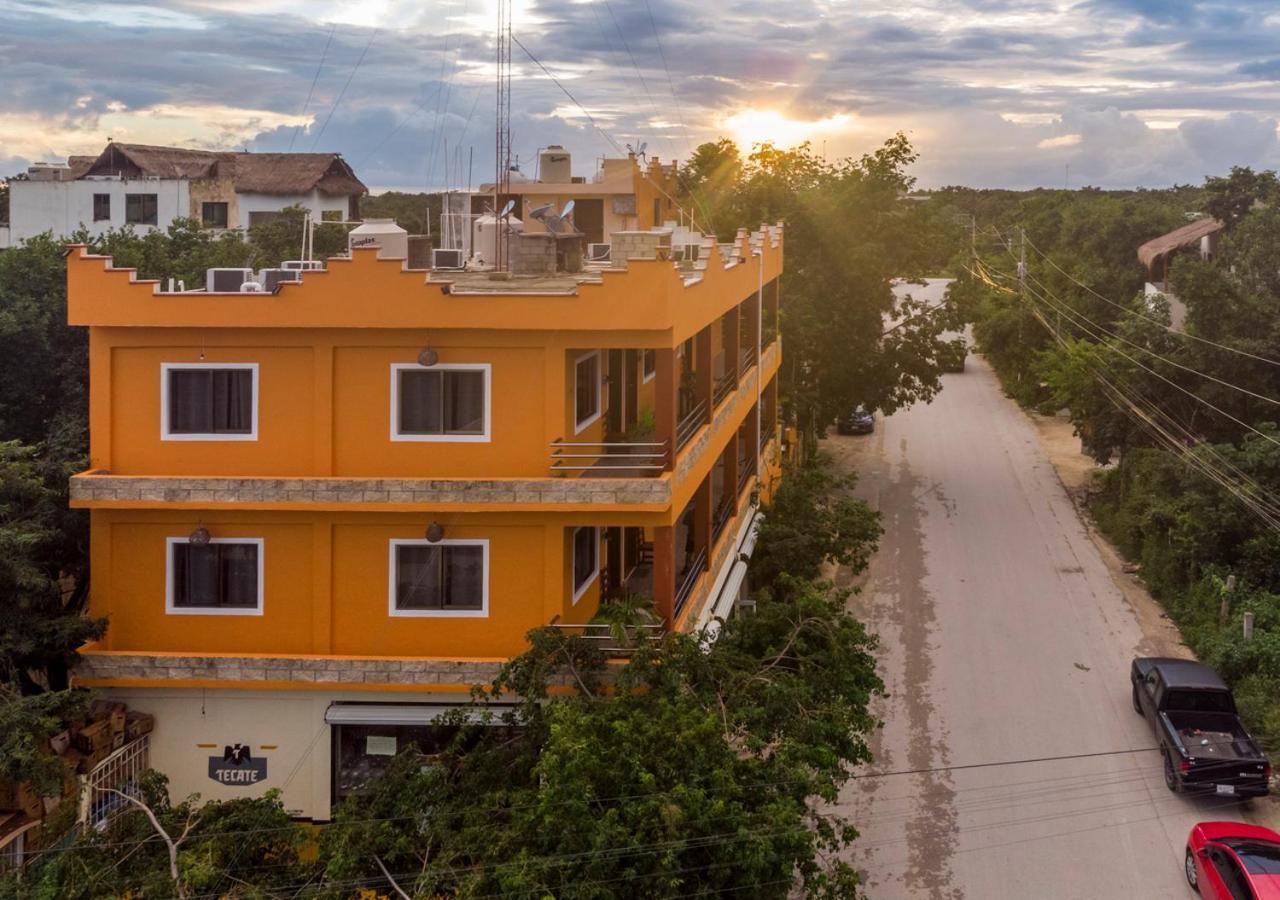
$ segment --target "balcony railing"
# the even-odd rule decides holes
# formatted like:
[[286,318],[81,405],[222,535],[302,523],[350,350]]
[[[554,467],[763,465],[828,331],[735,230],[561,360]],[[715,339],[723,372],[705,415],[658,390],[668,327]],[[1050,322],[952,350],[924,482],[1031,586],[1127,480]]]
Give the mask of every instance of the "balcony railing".
[[707,568],[708,562],[707,550],[704,546],[688,562],[683,572],[679,578],[674,598],[673,619],[678,618],[681,614],[691,595],[701,575]]
[[758,352],[754,346],[740,347],[739,356],[739,377],[745,376],[746,374],[756,363]]
[[550,443],[551,472],[555,474],[585,477],[637,477],[656,476],[665,469],[667,458],[667,442],[576,442],[557,440]]
[[773,436],[772,430],[763,428],[759,428],[759,449],[762,453]]
[[754,468],[750,459],[740,459],[738,462],[738,469],[737,486],[739,494],[744,489],[750,480],[755,474]]
[[762,333],[761,348],[769,347],[777,337],[778,331],[776,327],[766,323],[763,329]]
[[731,497],[725,497],[716,508],[713,515],[713,540],[718,539],[727,524],[733,516],[736,505]]
[[676,429],[676,447],[677,451],[683,448],[693,436],[706,421],[706,406],[705,401],[698,401],[678,423]]
[[581,639],[588,642],[606,656],[614,658],[624,658],[632,655],[640,643],[661,640],[666,631],[665,625],[661,623],[645,624],[636,624],[617,626],[605,623],[569,624],[553,622],[550,627],[561,633]]
[[737,386],[737,373],[727,374],[716,379],[713,394],[713,408],[719,407],[729,395],[733,393]]

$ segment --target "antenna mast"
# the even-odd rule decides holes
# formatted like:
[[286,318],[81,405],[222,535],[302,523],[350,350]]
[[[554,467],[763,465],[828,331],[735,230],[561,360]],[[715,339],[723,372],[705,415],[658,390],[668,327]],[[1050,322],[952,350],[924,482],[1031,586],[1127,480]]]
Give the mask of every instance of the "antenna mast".
[[497,9],[496,54],[496,107],[495,174],[493,210],[495,218],[495,270],[504,270],[508,263],[508,238],[504,215],[500,215],[504,196],[510,195],[511,141],[510,103],[511,91],[511,0],[498,0]]

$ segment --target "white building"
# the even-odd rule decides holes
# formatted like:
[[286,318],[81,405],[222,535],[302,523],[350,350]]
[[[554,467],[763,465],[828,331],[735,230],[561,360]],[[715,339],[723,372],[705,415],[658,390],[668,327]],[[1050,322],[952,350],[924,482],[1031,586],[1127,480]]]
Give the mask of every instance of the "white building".
[[[117,143],[110,143],[99,157],[71,157],[66,164],[36,164],[29,169],[26,179],[10,182],[10,218],[7,238],[11,245],[45,232],[64,238],[83,226],[91,236],[128,225],[140,231],[166,227],[177,218],[191,217],[211,228],[245,228],[270,219],[286,208],[297,205],[309,209],[317,221],[345,221],[359,218],[359,198],[368,191],[341,156],[331,153],[265,153],[217,152]],[[0,248],[6,236],[0,232]]]

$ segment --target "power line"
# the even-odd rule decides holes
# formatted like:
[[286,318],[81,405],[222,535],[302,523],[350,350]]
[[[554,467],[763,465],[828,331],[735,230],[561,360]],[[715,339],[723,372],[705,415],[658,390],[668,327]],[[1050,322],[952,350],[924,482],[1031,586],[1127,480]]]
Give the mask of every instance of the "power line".
[[326,119],[319,132],[313,140],[311,149],[314,150],[345,95],[347,90],[364,60],[380,28],[376,27],[371,32],[369,39],[337,97],[334,102]]
[[1192,333],[1176,329],[1161,320],[1140,313],[1101,294],[1094,289],[1080,281],[1064,269],[1043,251],[1034,245],[1029,238],[1025,242],[1051,266],[1077,285],[1095,297],[1118,309],[1157,325],[1174,334],[1232,353],[1274,366],[1280,366],[1280,361],[1261,356],[1244,350],[1219,343]]
[[655,37],[655,42],[661,62],[665,71],[669,88],[685,140],[686,153],[692,153],[693,148],[683,113],[680,101],[676,92],[670,69],[667,62],[650,0],[645,0],[645,5]]
[[656,104],[641,70],[615,14],[609,0],[602,0],[609,15],[612,20],[624,47],[630,59],[648,100],[651,110],[656,118],[660,115]]
[[[299,116],[304,115],[311,101],[337,27],[337,23],[334,23],[331,28],[312,82],[301,110]],[[289,152],[293,151],[294,145],[302,127],[300,123],[295,128],[289,144]]]
[[532,53],[513,33],[510,38],[549,79],[580,109],[594,129],[611,144],[620,155],[625,155],[621,146],[606,132],[598,125],[587,109]]

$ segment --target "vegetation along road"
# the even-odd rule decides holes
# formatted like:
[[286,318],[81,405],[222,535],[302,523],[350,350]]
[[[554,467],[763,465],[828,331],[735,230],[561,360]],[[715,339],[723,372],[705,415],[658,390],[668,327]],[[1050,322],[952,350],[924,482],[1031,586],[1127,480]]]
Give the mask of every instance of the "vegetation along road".
[[1098,551],[1042,448],[1037,432],[980,358],[970,355],[966,373],[947,375],[939,397],[879,421],[873,436],[829,438],[826,444],[839,469],[859,474],[859,493],[882,513],[885,535],[853,605],[881,640],[880,669],[888,694],[875,710],[885,724],[874,740],[874,771],[914,773],[854,779],[844,789],[842,805],[863,834],[853,848],[870,898],[1175,897],[1190,895],[1181,872],[1183,845],[1193,822],[1249,814],[1234,804],[1175,796],[1165,788],[1149,731],[1130,706],[1128,666],[1133,655],[1165,651],[1143,629]]

